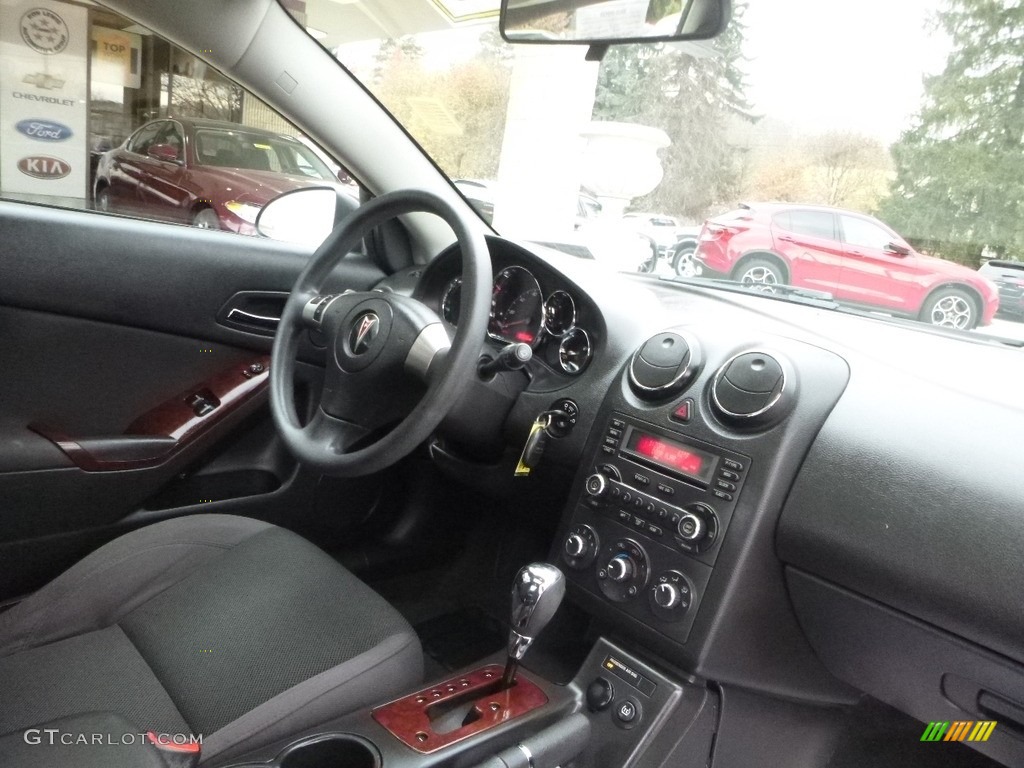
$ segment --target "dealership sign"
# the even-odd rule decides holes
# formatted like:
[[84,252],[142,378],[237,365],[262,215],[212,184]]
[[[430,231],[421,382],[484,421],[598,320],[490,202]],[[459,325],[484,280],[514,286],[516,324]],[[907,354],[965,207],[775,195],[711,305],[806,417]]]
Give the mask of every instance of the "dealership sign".
[[37,52],[47,55],[51,55],[59,53],[67,47],[70,37],[68,27],[63,18],[52,10],[42,7],[37,7],[25,12],[21,18],[20,25],[21,35],[25,43]]
[[18,170],[30,177],[43,180],[54,180],[64,178],[70,174],[71,168],[69,163],[61,159],[49,156],[31,156],[20,159],[17,164]]
[[83,205],[88,195],[89,171],[87,138],[90,40],[89,11],[84,5],[56,0],[0,0],[0,195],[32,195],[60,199],[53,201],[64,205],[74,200]]
[[48,142],[56,142],[65,141],[73,135],[71,128],[58,122],[32,119],[19,121],[14,128],[24,135],[36,140]]

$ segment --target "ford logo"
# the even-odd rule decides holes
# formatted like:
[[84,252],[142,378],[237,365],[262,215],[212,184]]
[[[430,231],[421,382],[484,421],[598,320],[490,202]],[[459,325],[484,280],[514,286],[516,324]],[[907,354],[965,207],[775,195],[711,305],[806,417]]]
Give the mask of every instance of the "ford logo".
[[71,137],[73,133],[69,127],[57,122],[35,119],[26,119],[17,123],[15,127],[17,131],[30,138],[47,142],[56,142],[63,141]]
[[54,157],[46,156],[29,156],[19,160],[17,164],[19,171],[33,178],[48,180],[64,178],[72,171],[69,162]]

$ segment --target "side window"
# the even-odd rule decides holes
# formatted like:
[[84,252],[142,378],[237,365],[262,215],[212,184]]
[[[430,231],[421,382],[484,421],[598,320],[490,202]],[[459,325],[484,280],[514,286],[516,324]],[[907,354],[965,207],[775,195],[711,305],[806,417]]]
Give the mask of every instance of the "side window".
[[161,129],[162,123],[157,122],[149,125],[143,128],[136,133],[129,144],[130,151],[137,154],[145,155],[150,145],[156,142],[156,138]]
[[844,242],[850,245],[876,249],[882,249],[896,238],[891,234],[881,227],[867,220],[848,216],[841,216],[841,221]]
[[789,213],[788,229],[792,232],[823,239],[836,240],[833,214],[822,211],[794,210]]
[[[190,53],[117,14],[94,5],[58,3],[66,37],[60,50],[40,52],[15,36],[0,46],[0,85],[4,91],[16,91],[0,121],[0,199],[84,209],[253,235],[258,211],[277,194],[307,186],[335,184],[358,200],[361,192],[342,168],[274,109]],[[139,163],[139,155],[160,161]]]

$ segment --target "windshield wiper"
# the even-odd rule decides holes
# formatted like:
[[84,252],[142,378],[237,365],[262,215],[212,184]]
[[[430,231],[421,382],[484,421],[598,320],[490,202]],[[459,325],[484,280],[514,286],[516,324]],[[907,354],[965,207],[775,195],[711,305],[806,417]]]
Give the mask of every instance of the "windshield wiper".
[[713,278],[696,278],[677,276],[659,278],[665,281],[692,285],[697,287],[710,285],[737,293],[752,294],[773,298],[788,300],[795,300],[800,303],[830,309],[840,309],[841,305],[835,300],[832,294],[828,292],[780,284],[773,285],[751,284],[745,284],[725,279]]

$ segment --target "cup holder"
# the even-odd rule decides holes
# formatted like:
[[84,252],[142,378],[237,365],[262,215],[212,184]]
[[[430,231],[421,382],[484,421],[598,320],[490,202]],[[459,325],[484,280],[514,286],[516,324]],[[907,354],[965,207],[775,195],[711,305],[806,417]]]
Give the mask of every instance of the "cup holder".
[[362,738],[349,734],[324,734],[292,744],[285,749],[275,762],[277,768],[381,768],[382,762],[379,752],[372,743]]

